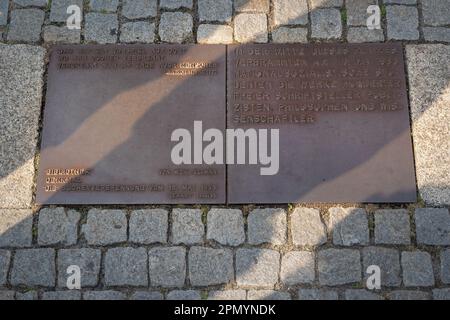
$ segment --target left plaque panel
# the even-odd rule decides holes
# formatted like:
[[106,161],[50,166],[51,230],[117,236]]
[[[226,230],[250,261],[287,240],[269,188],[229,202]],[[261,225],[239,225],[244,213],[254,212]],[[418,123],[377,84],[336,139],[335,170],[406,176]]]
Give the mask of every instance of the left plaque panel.
[[177,129],[189,130],[194,144],[194,121],[201,120],[204,128],[216,128],[224,132],[226,120],[226,71],[226,47],[219,45],[119,45],[91,46],[59,46],[53,48],[50,59],[36,200],[37,204],[134,204],[225,203],[225,165],[177,165],[172,162],[171,153],[176,142],[171,141],[172,132]]

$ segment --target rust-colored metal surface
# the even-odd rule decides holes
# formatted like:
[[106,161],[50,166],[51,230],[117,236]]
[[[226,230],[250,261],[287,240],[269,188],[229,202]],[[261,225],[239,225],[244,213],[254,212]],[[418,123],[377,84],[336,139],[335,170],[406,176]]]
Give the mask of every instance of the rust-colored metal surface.
[[229,165],[227,179],[229,203],[345,202],[412,202],[416,200],[416,189],[402,48],[401,44],[319,44],[299,45],[245,45],[228,47],[228,102],[227,119],[229,128],[279,129],[280,148],[279,171],[277,175],[260,176],[260,166],[250,165]]
[[175,129],[184,128],[192,132],[194,120],[202,120],[205,127],[225,130],[226,47],[218,45],[110,45],[106,46],[60,46],[53,49],[50,61],[39,171],[37,186],[37,204],[132,204],[155,203],[222,203],[226,202],[225,187],[225,165],[174,165],[171,160],[171,134]]

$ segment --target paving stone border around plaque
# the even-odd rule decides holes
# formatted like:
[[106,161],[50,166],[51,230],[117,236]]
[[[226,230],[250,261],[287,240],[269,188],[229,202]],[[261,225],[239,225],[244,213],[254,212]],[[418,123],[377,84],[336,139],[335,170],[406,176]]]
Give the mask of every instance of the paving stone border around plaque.
[[[355,0],[180,0],[140,1],[69,0],[36,0],[0,0],[0,300],[83,300],[248,299],[346,300],[363,299],[416,300],[450,300],[450,161],[449,157],[450,49],[450,3],[446,0],[383,0],[381,30],[367,30]],[[400,41],[404,45],[408,82],[419,201],[414,204],[359,205],[355,204],[313,205],[300,204],[222,206],[56,206],[36,207],[34,201],[34,186],[40,131],[41,109],[46,83],[47,48],[52,44],[123,43],[204,43],[235,44],[243,42],[284,43],[308,43],[320,41],[361,43],[370,42]],[[68,30],[65,25],[67,3],[79,4],[83,12],[82,30]],[[366,269],[372,262],[382,267],[382,288],[373,292],[365,287]],[[72,264],[80,265],[82,273],[82,290],[67,290],[65,270]],[[355,207],[363,212],[350,219],[334,219],[333,213]],[[267,212],[275,213],[268,219]]]

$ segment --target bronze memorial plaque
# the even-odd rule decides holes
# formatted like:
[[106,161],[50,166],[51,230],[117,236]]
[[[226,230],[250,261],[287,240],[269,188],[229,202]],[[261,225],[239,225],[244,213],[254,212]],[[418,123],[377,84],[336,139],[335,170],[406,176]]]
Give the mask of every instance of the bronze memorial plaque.
[[331,44],[291,45],[237,45],[228,47],[228,89],[227,112],[228,129],[246,129],[246,141],[258,141],[257,159],[250,160],[250,151],[245,161],[234,161],[247,164],[229,165],[227,171],[228,203],[346,202],[412,202],[416,200],[416,190],[402,45],[396,44]]
[[190,164],[174,164],[170,155],[175,143],[170,140],[175,129],[184,129],[193,134],[194,121],[201,120],[205,127],[225,130],[226,119],[226,47],[221,45],[114,45],[100,46],[91,45],[87,46],[58,46],[53,49],[50,60],[37,191],[37,202],[41,204],[125,204],[164,203],[222,203],[226,202],[225,177],[225,165],[208,165],[194,161]]

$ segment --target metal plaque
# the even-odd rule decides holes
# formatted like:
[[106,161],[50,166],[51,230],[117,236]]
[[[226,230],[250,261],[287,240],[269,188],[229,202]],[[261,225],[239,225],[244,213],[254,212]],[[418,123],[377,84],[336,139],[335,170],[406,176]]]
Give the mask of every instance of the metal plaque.
[[164,203],[222,203],[226,202],[225,185],[225,165],[176,165],[171,160],[171,151],[174,145],[171,139],[172,132],[180,127],[193,132],[193,122],[200,119],[205,127],[224,130],[226,122],[226,47],[219,45],[114,45],[100,46],[91,45],[87,46],[58,46],[53,49],[50,60],[39,171],[37,185],[37,204],[125,204]]
[[261,175],[261,165],[237,164],[227,166],[228,203],[348,202],[416,202],[416,189],[402,45],[395,44],[347,44],[237,45],[228,47],[228,89],[227,116],[228,128],[255,129],[259,134],[262,130],[279,129],[279,169],[277,174]]

